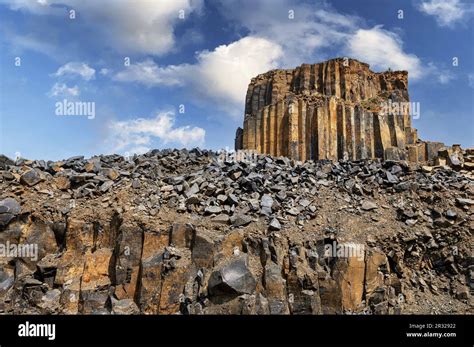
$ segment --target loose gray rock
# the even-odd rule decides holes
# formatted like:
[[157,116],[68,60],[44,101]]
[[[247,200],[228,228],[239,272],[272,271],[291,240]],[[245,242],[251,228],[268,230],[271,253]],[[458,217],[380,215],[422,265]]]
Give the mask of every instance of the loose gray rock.
[[270,223],[269,225],[269,229],[275,231],[277,231],[281,229],[281,225],[277,218],[273,218]]
[[7,198],[5,199],[0,201],[0,226],[5,226],[20,213],[21,208],[19,204],[15,199],[11,198]]
[[230,220],[231,224],[236,227],[243,226],[247,225],[252,222],[252,218],[250,216],[246,215],[239,214],[231,217]]
[[209,206],[205,208],[205,213],[210,214],[217,214],[222,212],[222,208],[218,206]]
[[228,215],[224,214],[220,214],[210,219],[213,221],[211,222],[222,224],[228,224],[230,220],[230,217]]
[[467,205],[472,206],[470,205],[474,205],[474,200],[465,198],[456,198],[456,202],[461,205],[463,206]]
[[361,209],[365,211],[368,211],[373,210],[378,208],[377,204],[376,204],[373,202],[368,200],[364,200],[361,205]]
[[268,194],[264,194],[261,199],[261,213],[265,215],[270,215],[272,212],[273,198]]
[[34,170],[29,170],[20,176],[20,183],[25,184],[23,185],[33,186],[40,182],[41,180],[41,178],[39,174],[36,170],[32,169]]
[[208,288],[210,296],[232,295],[251,294],[255,291],[256,285],[256,281],[247,266],[245,257],[241,257],[218,270],[213,272],[210,277],[208,283]]

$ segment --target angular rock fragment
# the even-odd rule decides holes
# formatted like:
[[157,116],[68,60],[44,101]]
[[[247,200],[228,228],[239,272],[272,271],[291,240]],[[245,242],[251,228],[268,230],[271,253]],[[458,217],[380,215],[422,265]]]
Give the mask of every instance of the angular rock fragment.
[[228,296],[244,294],[251,294],[255,291],[256,283],[255,279],[251,272],[249,271],[245,257],[240,258],[232,261],[224,266],[220,269],[213,272],[209,279],[208,286],[209,292],[211,296]]
[[368,200],[364,200],[361,205],[361,209],[365,211],[368,211],[373,210],[378,208],[377,204],[373,202]]
[[212,218],[212,221],[215,223],[224,224],[228,224],[230,220],[230,217],[228,215],[224,214],[219,214]]
[[11,198],[7,198],[0,201],[0,226],[5,226],[20,213],[21,209],[20,205],[15,199]]
[[250,216],[246,215],[239,214],[237,215],[233,215],[230,219],[231,224],[236,227],[243,226],[244,226],[252,222],[252,218]]
[[218,214],[222,212],[222,208],[221,208],[218,206],[209,206],[205,208],[205,213],[212,214]]
[[277,231],[281,229],[281,225],[279,221],[277,220],[279,219],[273,218],[270,223],[269,225],[269,229],[275,231]]
[[270,215],[272,212],[273,198],[268,194],[264,194],[261,199],[261,213],[265,215]]
[[20,182],[25,185],[30,186],[30,187],[35,185],[41,181],[41,177],[37,171],[33,169],[27,171],[23,174],[22,174],[20,178]]

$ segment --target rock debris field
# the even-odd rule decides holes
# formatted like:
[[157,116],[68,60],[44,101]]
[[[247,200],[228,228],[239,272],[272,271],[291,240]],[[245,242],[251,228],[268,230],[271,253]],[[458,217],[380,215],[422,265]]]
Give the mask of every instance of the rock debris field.
[[399,161],[315,161],[298,162],[282,157],[259,155],[248,161],[233,161],[214,151],[194,150],[156,150],[129,158],[113,155],[52,161],[0,158],[0,314],[400,314],[473,314],[474,267],[472,234],[474,227],[474,181],[469,174],[445,166],[433,167]]

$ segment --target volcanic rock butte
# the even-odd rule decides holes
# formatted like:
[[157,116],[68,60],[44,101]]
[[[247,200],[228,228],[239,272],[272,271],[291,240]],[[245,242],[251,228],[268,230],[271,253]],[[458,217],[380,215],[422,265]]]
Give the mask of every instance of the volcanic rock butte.
[[[413,128],[407,107],[409,100],[407,71],[389,71],[377,73],[371,71],[368,64],[347,58],[337,58],[317,64],[304,64],[294,69],[269,71],[252,79],[247,92],[245,110],[244,127],[237,130],[235,144],[236,150],[243,149],[276,156],[285,156],[302,161],[310,159],[351,160],[367,159],[408,160],[412,162],[423,162],[435,159],[438,151],[444,144],[437,142],[423,142],[418,140],[417,130]],[[405,112],[395,112],[393,108],[387,111],[382,109],[382,104],[402,106]]]

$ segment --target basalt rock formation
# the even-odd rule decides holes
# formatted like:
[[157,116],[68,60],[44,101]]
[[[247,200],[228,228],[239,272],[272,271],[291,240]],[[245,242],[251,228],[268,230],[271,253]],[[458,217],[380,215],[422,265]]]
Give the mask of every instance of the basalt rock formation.
[[[458,171],[448,166],[422,166],[404,161],[307,161],[303,163],[286,158],[261,155],[239,161],[225,154],[197,150],[156,150],[130,158],[114,155],[89,158],[75,157],[60,161],[12,160],[0,155],[0,314],[337,314],[341,313],[404,314],[473,313],[474,269],[472,251],[474,224],[474,182],[468,164]],[[463,153],[464,162],[474,163],[474,149]]]
[[378,158],[396,160],[409,160],[413,162],[423,162],[430,161],[437,157],[437,152],[444,144],[436,142],[423,142],[418,140],[417,131],[412,126],[409,110],[408,75],[407,71],[389,71],[377,73],[371,71],[368,64],[353,59],[337,58],[317,64],[304,64],[294,69],[269,71],[252,79],[247,92],[245,110],[244,127],[237,130],[235,145],[236,149],[254,150],[258,152],[278,156],[284,156],[303,161],[308,159],[353,160]]

